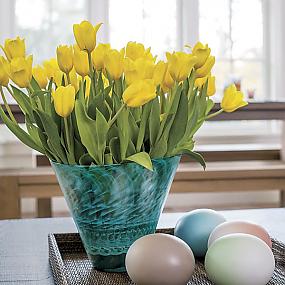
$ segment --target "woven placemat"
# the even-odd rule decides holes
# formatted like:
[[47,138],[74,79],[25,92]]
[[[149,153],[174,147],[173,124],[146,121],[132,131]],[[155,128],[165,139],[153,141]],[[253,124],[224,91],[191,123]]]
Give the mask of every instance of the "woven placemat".
[[[92,265],[87,256],[81,241],[79,234],[71,233],[73,234],[51,234],[48,236],[49,250],[49,258],[54,278],[55,283],[59,285],[117,285],[134,285],[126,273],[107,273],[98,271],[92,268]],[[268,285],[285,285],[285,245],[273,239],[273,252],[275,257],[276,267],[272,278]],[[203,263],[202,261],[196,260],[196,267],[193,276],[187,285],[213,285],[213,283],[207,278]],[[162,230],[158,230],[158,232],[173,234],[173,229],[164,229]]]

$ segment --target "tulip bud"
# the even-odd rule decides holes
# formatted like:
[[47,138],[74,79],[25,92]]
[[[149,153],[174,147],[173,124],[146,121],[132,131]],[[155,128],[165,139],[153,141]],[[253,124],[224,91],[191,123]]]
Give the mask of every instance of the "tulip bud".
[[244,100],[244,96],[242,92],[238,91],[237,90],[235,85],[233,84],[231,85],[225,89],[223,98],[221,104],[221,108],[226,112],[232,112],[241,107],[248,105],[249,104],[245,101]]
[[193,55],[197,57],[197,63],[195,64],[195,68],[199,68],[204,65],[206,61],[210,55],[211,50],[206,43],[206,45],[204,45],[200,42],[199,42],[194,46],[193,51]]
[[88,55],[85,51],[81,51],[77,45],[74,45],[74,67],[77,73],[83,77],[89,74],[89,68]]
[[73,66],[73,54],[72,47],[70,46],[65,45],[61,45],[57,47],[57,60],[60,70],[67,74],[72,70]]
[[9,81],[9,77],[6,70],[7,70],[8,66],[8,65],[7,61],[3,58],[5,57],[0,56],[0,86],[8,86]]
[[127,84],[129,85],[133,82],[142,79],[152,79],[154,75],[155,65],[151,60],[143,58],[140,58],[134,61],[128,58],[126,58],[124,62],[124,71]]
[[26,57],[28,58],[21,57],[13,58],[8,66],[7,71],[8,74],[11,80],[21,88],[25,88],[29,86],[32,78],[32,67],[33,57],[31,56]]
[[43,62],[43,66],[47,75],[48,79],[51,80],[51,78],[55,78],[56,77],[55,74],[59,71],[60,71],[57,61],[55,58],[51,58],[50,60],[47,60]]
[[79,24],[74,24],[73,26],[73,30],[76,42],[79,47],[82,51],[87,51],[91,53],[94,49],[96,45],[96,41],[97,33],[102,24],[102,23],[97,24],[95,27],[89,22],[87,21],[83,21]]
[[182,52],[175,52],[172,54],[168,53],[166,54],[168,61],[168,66],[169,72],[174,81],[180,82],[185,80],[189,75],[192,69],[197,61],[197,58],[193,55]]
[[211,71],[211,70],[215,63],[215,57],[213,56],[209,56],[203,66],[197,69],[196,70],[196,77],[201,78],[199,77],[204,77],[208,76]]
[[124,49],[123,49],[119,52],[118,50],[112,49],[106,54],[105,61],[105,67],[107,71],[114,80],[116,80],[120,78],[123,72],[124,64]]
[[106,55],[109,51],[111,48],[110,49],[110,44],[99,44],[94,50],[92,53],[92,58],[93,66],[94,66],[96,70],[100,70],[104,69],[105,65],[105,59]]
[[165,78],[168,64],[162,61],[159,61],[155,66],[154,71],[153,78],[156,85],[161,85],[163,82]]
[[215,80],[215,76],[211,76],[211,74],[209,77],[197,78],[194,85],[200,89],[201,89],[208,79],[208,81],[207,96],[211,96],[215,94],[216,93]]
[[157,96],[156,91],[156,86],[153,80],[151,79],[146,79],[142,80],[139,80],[134,82],[124,91],[123,96],[123,100],[125,104],[130,107],[139,107],[145,104],[153,99]]
[[127,46],[126,47],[126,57],[129,58],[134,61],[140,58],[143,58],[148,59],[153,61],[154,59],[154,58],[150,52],[150,48],[146,49],[145,48],[143,44],[134,42],[128,42]]
[[[77,75],[75,69],[73,68],[70,73],[69,76],[70,74],[70,84],[74,87],[76,94],[79,89],[79,84]],[[67,78],[66,81],[67,83]]]
[[44,68],[40,66],[36,66],[32,69],[32,73],[34,78],[37,82],[41,89],[45,89],[47,85],[48,81],[47,78],[47,74]]
[[164,79],[162,83],[162,89],[164,93],[168,92],[172,87],[174,85],[174,81],[169,72],[168,68],[167,68]]
[[72,112],[74,108],[75,102],[75,90],[73,86],[69,85],[65,87],[63,86],[58,87],[54,92],[53,90],[52,94],[54,103],[54,107],[57,114],[62,117],[65,118],[69,116]]
[[5,54],[8,60],[10,61],[14,58],[21,57],[25,57],[26,55],[25,40],[18,37],[15,39],[6,39],[4,44],[4,48],[2,45],[1,47]]

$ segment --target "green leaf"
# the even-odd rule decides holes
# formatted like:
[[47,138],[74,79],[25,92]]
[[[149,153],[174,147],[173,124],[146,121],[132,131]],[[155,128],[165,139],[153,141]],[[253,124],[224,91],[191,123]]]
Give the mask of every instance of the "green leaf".
[[36,112],[39,117],[41,121],[48,138],[48,143],[52,148],[52,149],[61,160],[63,163],[67,164],[68,162],[63,148],[61,144],[61,141],[57,126],[55,122],[53,120],[51,116],[40,110],[36,110]]
[[119,163],[120,161],[121,156],[120,151],[120,141],[118,137],[114,137],[110,140],[109,144],[110,152],[112,155],[112,156],[116,163]]
[[82,165],[89,165],[93,163],[94,163],[94,159],[87,153],[86,153],[82,155],[79,160],[79,164]]
[[150,154],[151,158],[159,158],[164,157],[167,152],[167,140],[165,132],[162,136],[152,149],[151,148]]
[[158,98],[156,97],[155,99],[150,102],[151,106],[150,114],[149,119],[149,134],[150,142],[151,146],[154,145],[159,131],[160,123],[160,108]]
[[0,105],[0,115],[2,120],[7,126],[14,135],[21,141],[25,144],[33,149],[34,149],[43,154],[45,154],[45,153],[44,149],[33,140],[31,136],[24,131],[20,126],[8,118],[4,111],[2,107]]
[[187,127],[188,117],[188,101],[186,95],[187,94],[182,93],[180,97],[180,99],[176,113],[172,124],[168,138],[168,153],[169,153],[173,150],[183,137],[185,133]]
[[106,146],[106,142],[108,130],[108,124],[101,112],[97,108],[96,113],[96,121],[92,120],[87,114],[83,104],[78,100],[76,100],[75,105],[75,110],[78,128],[82,143],[86,148],[91,157],[94,159],[97,164],[104,164],[104,154]]
[[207,106],[205,116],[207,116],[214,106],[215,104],[212,99],[208,98],[207,102]]
[[87,114],[83,104],[82,103],[82,102],[77,99],[75,103],[75,111],[77,123],[78,128],[82,143],[86,148],[91,157],[94,159],[97,164],[99,164],[100,163],[98,159],[96,151],[97,149],[94,132],[96,129],[96,122],[90,118]]
[[140,124],[139,131],[137,139],[136,148],[137,151],[140,151],[144,140],[145,134],[146,126],[150,111],[151,106],[150,102],[146,104],[143,107],[142,115]]
[[14,98],[22,110],[25,114],[29,114],[33,119],[33,109],[31,105],[30,98],[23,92],[17,88],[15,86],[11,85],[13,92]]
[[34,91],[38,91],[41,90],[40,86],[39,85],[35,79],[33,75],[30,83],[32,87],[32,88]]
[[198,153],[193,151],[186,148],[179,150],[179,154],[185,154],[192,158],[194,160],[201,164],[201,165],[204,169],[205,171],[206,167],[206,164],[204,159],[202,155]]
[[41,141],[39,137],[39,132],[41,132],[41,130],[36,126],[32,123],[29,117],[29,115],[25,115],[27,116],[25,117],[27,130],[30,135],[33,139],[38,145],[42,146]]
[[152,171],[153,171],[152,161],[151,160],[149,154],[145,152],[141,152],[130,156],[125,159],[127,161],[131,161],[136,163]]
[[120,147],[121,161],[122,161],[126,158],[126,154],[130,138],[130,131],[128,125],[129,109],[125,108],[121,111],[121,112],[117,118],[116,122],[118,127],[118,132],[120,143]]
[[128,118],[129,122],[128,126],[129,126],[130,133],[130,137],[133,143],[136,143],[139,131],[139,128],[136,122],[132,112],[129,112],[129,116]]
[[102,113],[97,109],[96,110],[96,122],[95,124],[96,128],[95,133],[95,137],[97,144],[97,150],[98,154],[97,155],[99,158],[100,164],[104,164],[104,156],[106,145],[107,135],[109,127],[108,123]]

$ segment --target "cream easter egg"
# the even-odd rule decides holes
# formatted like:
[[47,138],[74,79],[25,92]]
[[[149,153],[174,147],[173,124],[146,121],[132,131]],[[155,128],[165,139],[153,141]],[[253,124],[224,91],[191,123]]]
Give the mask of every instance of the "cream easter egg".
[[223,223],[219,225],[214,229],[210,235],[208,242],[208,247],[216,240],[221,237],[229,234],[238,233],[250,234],[255,236],[259,238],[265,242],[270,248],[272,248],[272,244],[271,239],[268,233],[264,228],[259,225],[256,224],[243,221],[229,221]]

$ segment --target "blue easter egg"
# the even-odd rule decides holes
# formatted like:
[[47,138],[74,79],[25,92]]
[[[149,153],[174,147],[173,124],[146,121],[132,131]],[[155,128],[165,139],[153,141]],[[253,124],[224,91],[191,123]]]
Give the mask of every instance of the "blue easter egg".
[[174,235],[182,239],[189,245],[193,252],[196,257],[204,257],[207,251],[208,247],[208,240],[211,233],[218,225],[225,222],[226,220],[221,214],[213,210],[207,209],[199,209],[190,212],[184,215],[177,223],[174,231]]

